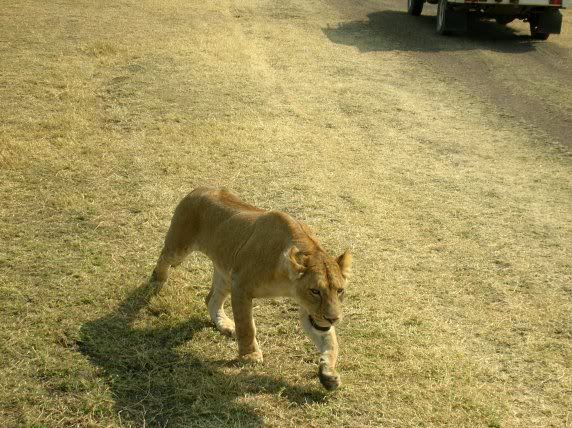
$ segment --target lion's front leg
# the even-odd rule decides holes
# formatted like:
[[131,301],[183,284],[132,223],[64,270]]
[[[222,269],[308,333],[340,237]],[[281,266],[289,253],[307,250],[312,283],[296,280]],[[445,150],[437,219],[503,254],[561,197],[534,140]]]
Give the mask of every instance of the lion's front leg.
[[213,275],[212,287],[206,299],[205,299],[211,320],[222,334],[228,336],[234,336],[235,332],[235,327],[234,323],[226,314],[224,310],[224,304],[226,297],[231,293],[230,283],[220,271],[215,267]]
[[259,362],[263,362],[263,356],[256,339],[256,329],[252,314],[252,298],[245,291],[242,285],[238,281],[233,280],[231,291],[231,301],[235,324],[235,332],[239,350],[239,358],[246,361]]
[[300,321],[304,330],[317,348],[320,354],[318,375],[321,383],[327,390],[336,390],[341,384],[340,377],[335,367],[337,362],[338,352],[338,344],[334,326],[332,326],[326,331],[320,331],[314,328],[310,322],[309,315],[304,309],[300,309]]

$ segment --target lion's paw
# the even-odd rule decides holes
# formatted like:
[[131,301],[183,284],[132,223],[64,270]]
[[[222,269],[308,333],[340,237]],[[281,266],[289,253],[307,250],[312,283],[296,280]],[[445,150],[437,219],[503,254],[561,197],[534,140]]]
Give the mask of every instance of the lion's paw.
[[168,277],[168,272],[164,271],[159,271],[156,269],[154,269],[149,280],[149,282],[157,286],[161,286],[167,281]]
[[261,352],[260,351],[256,351],[251,353],[242,355],[239,358],[241,361],[249,363],[263,363],[263,356]]
[[235,337],[235,324],[231,319],[227,318],[226,319],[222,318],[217,321],[216,326],[220,333],[226,336],[231,337]]
[[338,388],[341,384],[340,375],[334,370],[330,370],[324,366],[320,366],[318,375],[321,383],[327,390],[332,391]]

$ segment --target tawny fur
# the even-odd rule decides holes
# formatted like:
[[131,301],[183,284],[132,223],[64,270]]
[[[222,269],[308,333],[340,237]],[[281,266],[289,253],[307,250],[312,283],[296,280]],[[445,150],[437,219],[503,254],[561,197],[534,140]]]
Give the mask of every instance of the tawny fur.
[[[223,189],[198,188],[185,197],[178,205],[173,216],[163,249],[153,273],[154,280],[161,283],[166,282],[170,267],[179,265],[191,251],[199,251],[205,254],[212,260],[214,267],[212,286],[206,301],[211,319],[222,334],[237,337],[240,359],[262,362],[262,354],[256,339],[256,330],[252,314],[252,299],[262,297],[291,297],[299,303],[301,324],[320,352],[319,375],[322,384],[328,389],[336,389],[341,382],[335,368],[338,352],[334,325],[341,319],[341,305],[353,258],[347,251],[335,259],[327,255],[309,229],[304,225],[287,214],[275,211],[265,211],[243,202],[231,193]],[[224,310],[224,302],[230,294],[234,321],[227,316]]]

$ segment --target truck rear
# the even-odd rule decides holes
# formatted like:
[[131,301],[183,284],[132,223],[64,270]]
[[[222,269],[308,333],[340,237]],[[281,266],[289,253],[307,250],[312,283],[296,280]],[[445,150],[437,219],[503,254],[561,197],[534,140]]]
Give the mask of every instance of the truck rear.
[[505,25],[516,19],[522,20],[529,23],[532,39],[546,40],[550,34],[560,34],[562,23],[562,14],[559,10],[570,6],[571,0],[408,0],[408,13],[415,16],[420,15],[425,2],[438,5],[436,30],[440,34],[445,35],[466,30],[469,16],[484,18],[495,19],[498,24]]

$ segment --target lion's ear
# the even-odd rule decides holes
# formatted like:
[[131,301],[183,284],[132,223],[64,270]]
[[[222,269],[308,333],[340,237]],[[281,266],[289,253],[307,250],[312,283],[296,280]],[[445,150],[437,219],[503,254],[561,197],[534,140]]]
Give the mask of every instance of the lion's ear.
[[304,274],[307,268],[308,256],[304,255],[296,246],[292,246],[289,250],[286,251],[285,256],[288,275],[291,280],[295,280],[301,278]]
[[340,268],[343,277],[347,279],[350,276],[353,257],[349,250],[346,250],[344,253],[339,256],[336,260]]

